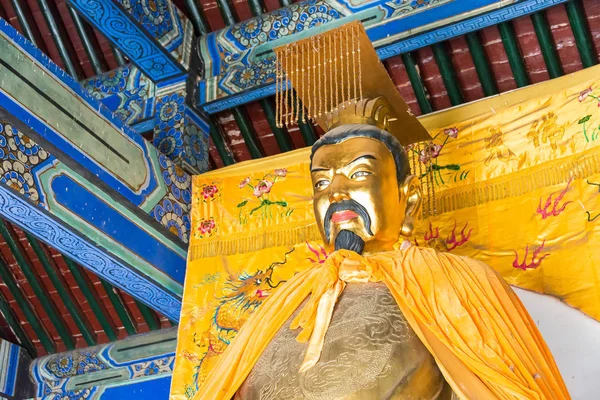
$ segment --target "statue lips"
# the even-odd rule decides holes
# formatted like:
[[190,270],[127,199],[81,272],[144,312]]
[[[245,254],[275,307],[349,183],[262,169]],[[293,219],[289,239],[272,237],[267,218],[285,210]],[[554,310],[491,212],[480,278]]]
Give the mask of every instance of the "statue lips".
[[359,203],[355,200],[351,199],[341,201],[330,204],[324,216],[324,234],[328,242],[330,239],[331,225],[334,223],[346,222],[359,217],[362,219],[365,229],[369,235],[373,236],[373,233],[371,229],[371,219],[367,210]]
[[331,222],[335,223],[346,222],[359,217],[359,216],[356,212],[349,210],[342,210],[344,211],[334,212],[331,218]]

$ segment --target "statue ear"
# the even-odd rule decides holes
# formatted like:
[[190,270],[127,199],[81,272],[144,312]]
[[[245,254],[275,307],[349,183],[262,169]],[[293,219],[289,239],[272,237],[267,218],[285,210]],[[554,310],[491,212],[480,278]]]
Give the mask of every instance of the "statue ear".
[[420,181],[415,175],[408,175],[400,188],[400,194],[401,198],[400,201],[404,200],[406,202],[406,206],[404,220],[401,230],[401,234],[406,237],[411,237],[414,229],[414,220],[420,217],[422,210],[422,195]]

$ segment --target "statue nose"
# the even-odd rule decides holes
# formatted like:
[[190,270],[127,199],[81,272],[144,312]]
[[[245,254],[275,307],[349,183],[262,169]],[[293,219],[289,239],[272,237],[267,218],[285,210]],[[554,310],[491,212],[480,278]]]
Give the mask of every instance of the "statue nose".
[[347,193],[337,192],[333,192],[330,196],[330,203],[337,203],[345,200],[349,200],[349,197]]
[[337,177],[333,179],[331,186],[331,190],[329,198],[330,203],[335,203],[350,199],[349,193],[342,183],[342,177]]

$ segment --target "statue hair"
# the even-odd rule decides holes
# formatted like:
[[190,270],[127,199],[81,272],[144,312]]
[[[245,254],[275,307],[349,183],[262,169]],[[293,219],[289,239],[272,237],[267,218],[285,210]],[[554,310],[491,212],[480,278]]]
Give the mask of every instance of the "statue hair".
[[408,158],[403,147],[397,139],[390,133],[374,126],[365,124],[345,124],[337,127],[329,131],[313,144],[310,157],[312,169],[312,162],[315,152],[321,147],[327,145],[337,144],[349,139],[359,137],[371,138],[380,141],[386,146],[392,155],[395,161],[398,183],[402,184],[407,176],[410,175],[410,166]]

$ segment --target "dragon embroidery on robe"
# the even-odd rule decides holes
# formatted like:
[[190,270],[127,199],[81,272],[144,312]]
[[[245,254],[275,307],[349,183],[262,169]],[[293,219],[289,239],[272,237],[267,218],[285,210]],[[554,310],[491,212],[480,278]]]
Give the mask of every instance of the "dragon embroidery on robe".
[[189,399],[195,394],[213,362],[216,362],[216,356],[224,351],[239,330],[260,304],[267,298],[271,291],[286,281],[273,282],[274,267],[286,264],[288,256],[295,250],[292,249],[286,253],[283,261],[274,262],[267,268],[251,274],[246,272],[236,273],[229,269],[225,261],[224,268],[228,276],[223,288],[222,296],[217,299],[218,303],[212,314],[212,329],[202,334],[194,333],[193,343],[199,348],[191,359],[191,353],[186,352],[188,361],[197,362],[196,371],[193,377],[194,383],[186,388],[186,394]]

